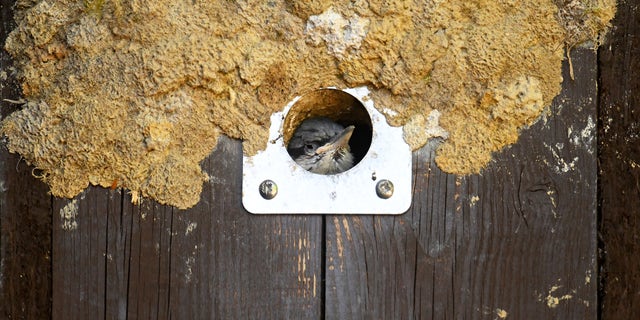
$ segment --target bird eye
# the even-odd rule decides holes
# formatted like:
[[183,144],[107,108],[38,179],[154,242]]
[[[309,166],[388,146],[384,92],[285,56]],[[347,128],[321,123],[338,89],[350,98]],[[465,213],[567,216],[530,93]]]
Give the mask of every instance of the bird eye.
[[314,145],[310,144],[305,144],[305,149],[309,151],[314,149]]

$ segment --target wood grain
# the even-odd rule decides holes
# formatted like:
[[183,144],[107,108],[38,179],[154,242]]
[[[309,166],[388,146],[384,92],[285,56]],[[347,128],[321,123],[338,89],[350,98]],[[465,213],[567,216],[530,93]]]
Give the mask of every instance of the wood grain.
[[[515,319],[535,318],[548,319],[595,319],[597,314],[596,182],[597,176],[595,134],[597,90],[596,83],[595,53],[588,49],[577,49],[573,53],[576,81],[565,81],[561,95],[554,100],[549,116],[524,131],[518,143],[495,155],[495,159],[481,175],[458,177],[441,172],[433,163],[433,146],[429,145],[414,154],[414,191],[412,208],[403,216],[360,217],[330,216],[327,225],[327,274],[326,313],[328,318],[372,318],[376,319],[435,318],[493,319],[506,315]],[[564,76],[568,80],[568,68],[564,63]]]
[[256,319],[317,319],[321,311],[321,256],[322,220],[320,216],[254,216],[245,211],[241,204],[242,147],[239,141],[221,137],[217,150],[203,163],[211,179],[206,185],[200,203],[192,210],[177,213],[174,217],[174,237],[172,247],[171,307],[178,311],[171,316],[182,319],[210,318],[233,319],[247,318]]
[[73,200],[61,199],[54,199],[53,206],[52,263],[52,284],[53,288],[52,303],[53,318],[60,319],[72,319],[76,318],[89,319],[99,318],[103,316],[105,307],[106,265],[107,233],[104,227],[107,223],[107,217],[112,211],[121,209],[119,203],[120,198],[116,192],[106,192],[91,187]]
[[[596,319],[598,312],[597,205],[601,206],[601,222],[604,281],[601,291],[603,319],[633,319],[639,317],[639,260],[634,253],[640,250],[637,239],[640,199],[640,140],[640,80],[639,8],[637,0],[621,2],[612,35],[600,50],[576,49],[572,52],[575,81],[570,80],[565,62],[563,91],[550,108],[549,116],[524,131],[518,143],[500,152],[483,174],[460,177],[444,174],[433,164],[433,144],[414,153],[414,200],[411,209],[403,216],[252,216],[241,207],[241,143],[224,138],[203,166],[212,179],[205,183],[201,201],[194,209],[181,211],[147,200],[135,207],[126,191],[90,188],[74,200],[51,199],[47,187],[32,176],[32,168],[2,147],[0,162],[0,318],[17,319],[167,318],[336,319],[362,318],[383,319],[429,318],[500,319]],[[0,41],[12,27],[10,1],[0,1]],[[10,71],[8,80],[0,83],[1,98],[18,99],[21,91]],[[10,67],[9,56],[0,48],[0,71]],[[3,116],[21,106],[0,101]],[[598,180],[596,164],[598,153],[602,174]],[[596,150],[595,123],[601,140]],[[596,203],[597,183],[601,195]]]
[[[130,196],[119,191],[91,188],[75,200],[55,200],[53,228],[53,319],[60,319],[105,317],[119,319],[133,318],[180,319],[222,318],[309,319],[318,318],[321,312],[321,256],[322,220],[320,216],[279,216],[259,217],[248,214],[241,206],[241,189],[242,151],[240,142],[222,138],[216,150],[203,164],[211,179],[205,186],[200,203],[190,210],[179,210],[147,200],[139,206],[132,205]],[[76,208],[77,215],[72,219],[77,225],[70,224],[61,213],[70,206]]]
[[617,14],[613,22],[614,27],[606,42],[599,50],[600,86],[599,119],[600,185],[601,228],[603,261],[602,306],[602,319],[640,319],[640,259],[637,254],[640,250],[638,235],[640,228],[640,40],[640,0],[619,1]]
[[31,176],[32,168],[28,166],[17,156],[9,154],[5,151],[0,153],[0,169],[2,173],[0,177],[0,208],[0,318],[21,319],[38,319],[51,313],[51,198],[47,193],[48,187]]

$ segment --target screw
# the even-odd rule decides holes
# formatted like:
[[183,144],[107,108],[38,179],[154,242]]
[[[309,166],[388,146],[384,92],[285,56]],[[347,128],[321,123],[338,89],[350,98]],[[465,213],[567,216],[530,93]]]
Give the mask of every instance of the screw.
[[379,181],[376,185],[376,192],[378,196],[379,197],[383,199],[387,199],[391,197],[393,195],[394,189],[393,183],[388,180],[384,179]]
[[278,189],[276,183],[271,180],[266,180],[261,183],[259,187],[259,191],[261,195],[263,198],[268,200],[272,199],[277,195]]

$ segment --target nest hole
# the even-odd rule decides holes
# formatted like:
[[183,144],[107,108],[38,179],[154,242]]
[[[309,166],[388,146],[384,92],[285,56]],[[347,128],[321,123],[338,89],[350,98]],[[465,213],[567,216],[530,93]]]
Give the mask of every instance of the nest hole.
[[296,101],[289,111],[284,121],[283,129],[285,146],[288,146],[291,138],[297,128],[304,120],[317,117],[325,117],[332,120],[346,128],[352,124],[355,128],[349,142],[350,149],[354,156],[354,166],[358,164],[366,155],[370,147],[372,139],[372,125],[371,118],[366,108],[360,100],[348,93],[337,89],[319,89],[306,94]]

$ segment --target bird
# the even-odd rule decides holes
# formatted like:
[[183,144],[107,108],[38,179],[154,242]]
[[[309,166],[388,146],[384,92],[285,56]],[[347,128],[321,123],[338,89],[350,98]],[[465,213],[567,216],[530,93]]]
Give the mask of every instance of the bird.
[[313,173],[328,175],[340,173],[350,169],[354,166],[354,157],[350,149],[349,142],[355,128],[352,124],[346,128],[326,117],[313,117],[303,121],[294,133],[288,145],[287,150],[297,164],[303,167],[304,169]]

